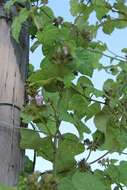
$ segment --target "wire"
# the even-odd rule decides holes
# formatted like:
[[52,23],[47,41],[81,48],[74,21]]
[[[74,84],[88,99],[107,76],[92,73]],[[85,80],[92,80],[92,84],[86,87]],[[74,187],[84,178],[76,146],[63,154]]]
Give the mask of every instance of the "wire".
[[2,102],[1,104],[0,102],[0,106],[10,106],[15,108],[19,110],[20,112],[21,110],[22,109],[18,106],[12,103],[8,103]]

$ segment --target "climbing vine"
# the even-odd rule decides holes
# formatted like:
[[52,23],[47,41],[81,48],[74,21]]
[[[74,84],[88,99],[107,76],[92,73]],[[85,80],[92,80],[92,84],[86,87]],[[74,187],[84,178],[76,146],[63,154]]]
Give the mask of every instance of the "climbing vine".
[[[5,9],[9,15],[15,5],[18,14],[13,16],[13,21],[11,27],[11,32],[14,39],[20,44],[20,32],[24,23],[27,23],[30,37],[33,42],[31,49],[33,53],[39,46],[42,51],[42,60],[40,60],[40,68],[36,71],[33,65],[29,65],[29,75],[26,85],[27,87],[28,101],[22,111],[21,116],[23,122],[30,125],[34,129],[24,128],[21,129],[21,140],[20,145],[22,149],[32,149],[35,151],[33,162],[26,157],[26,162],[25,169],[19,178],[19,182],[16,188],[11,189],[28,190],[107,190],[111,189],[116,190],[123,190],[127,185],[127,161],[119,161],[116,156],[115,159],[109,159],[113,153],[118,153],[119,155],[126,154],[127,142],[127,47],[122,49],[123,56],[116,55],[115,53],[111,52],[105,43],[96,40],[97,33],[101,30],[107,35],[111,35],[115,29],[122,29],[127,27],[127,8],[126,1],[122,0],[109,1],[107,0],[70,0],[70,12],[74,18],[73,22],[66,21],[61,16],[56,17],[52,10],[48,5],[48,0],[10,0],[5,4]],[[109,79],[104,82],[102,89],[96,89],[91,81],[95,70],[102,70],[114,76],[113,79]],[[52,170],[43,173],[34,171],[37,157],[38,155],[51,162],[53,166]],[[67,133],[63,133],[61,122],[68,122],[72,124],[77,131],[77,136],[69,128]],[[84,152],[86,156],[78,162],[75,158],[75,156]],[[87,124],[89,120],[93,120],[96,130],[91,130],[91,126]],[[102,62],[102,57],[107,57],[109,60],[105,66]],[[90,16],[95,13],[95,22],[90,23]],[[92,167],[96,162],[100,165],[96,170]],[[93,156],[99,151],[101,152],[99,157]],[[41,132],[44,136],[42,139]],[[86,133],[88,137],[85,139]]]

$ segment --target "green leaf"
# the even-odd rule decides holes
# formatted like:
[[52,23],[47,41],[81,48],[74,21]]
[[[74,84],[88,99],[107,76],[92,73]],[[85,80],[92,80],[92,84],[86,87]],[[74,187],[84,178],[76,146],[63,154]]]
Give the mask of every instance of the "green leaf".
[[70,10],[72,15],[75,16],[77,16],[78,12],[79,14],[80,8],[78,0],[70,0],[70,4],[71,10]]
[[48,101],[53,102],[51,103],[55,106],[56,110],[59,102],[59,97],[60,99],[59,95],[59,92],[54,92],[56,93],[50,92],[45,91],[44,96],[45,99],[48,103]]
[[122,12],[124,12],[126,16],[127,11],[127,7],[125,1],[123,0],[117,0],[114,4],[114,8],[120,11],[122,10]]
[[82,93],[83,91],[83,95],[85,92],[85,95],[89,97],[89,96],[91,92],[92,91],[90,91],[86,89],[91,89],[93,86],[92,82],[89,78],[85,76],[80,76],[82,77],[79,77],[77,82],[77,86]]
[[84,137],[84,133],[90,134],[91,132],[88,126],[83,122],[81,120],[78,115],[79,114],[75,115],[77,114],[70,114],[70,118],[68,118],[68,122],[72,123],[72,125],[73,123],[79,134],[79,138],[81,142],[82,141]]
[[76,162],[74,158],[74,156],[76,156],[78,154],[82,153],[84,150],[84,145],[80,143],[80,142],[76,136],[68,133],[69,134],[66,134],[62,135],[62,136],[58,143],[58,148],[56,156],[57,156],[56,160],[56,164],[57,170],[58,172],[67,171],[68,171],[73,168]]
[[98,99],[98,97],[102,97],[104,94],[105,93],[101,90],[97,89],[93,87],[89,87],[90,90],[91,88],[91,93],[97,97]]
[[35,42],[34,43],[31,47],[30,49],[32,53],[39,47],[40,43],[37,41]]
[[[67,103],[70,102],[70,104],[72,104],[73,98],[76,99],[73,101],[78,101],[78,99],[76,98],[72,97],[75,96],[75,90],[74,92],[69,89],[65,89],[63,93],[62,94],[61,100],[60,101],[58,105],[59,105],[58,109],[59,111],[59,115],[62,121],[63,120],[69,122],[73,124],[74,124],[74,125],[78,131],[80,138],[80,140],[83,139],[83,133],[89,133],[91,132],[87,126],[83,123],[82,123],[80,119],[79,114],[82,115],[84,115],[86,110],[83,109],[82,112],[78,113],[77,111],[79,109],[80,109],[78,102],[77,104],[78,106],[76,111],[76,107],[75,107],[76,113],[74,114],[70,113],[70,115],[67,111],[73,107],[74,109],[73,105],[70,105]],[[75,105],[75,103],[73,104]],[[77,116],[76,114],[77,112]]]
[[59,33],[59,29],[55,26],[50,24],[50,25],[45,26],[43,31],[37,33],[37,35],[39,42],[45,45],[50,45],[54,43],[56,43],[54,42],[58,39]]
[[114,21],[112,21],[110,17],[107,17],[106,21],[103,23],[103,32],[107,34],[111,34],[114,30],[115,28]]
[[124,48],[120,51],[127,54],[127,48]]
[[67,74],[69,75],[65,76],[63,80],[65,87],[70,87],[72,83],[72,82],[75,78],[75,75],[71,73],[69,74],[71,75]]
[[104,82],[103,89],[105,92],[109,92],[113,90],[114,88],[114,91],[117,85],[114,81],[115,80],[109,79],[108,79]]
[[79,94],[75,94],[75,96],[74,94],[69,102],[69,108],[70,110],[74,110],[75,112],[76,113],[80,116],[82,117],[85,116],[85,112],[87,107],[89,103],[87,99],[86,99],[80,95]]
[[14,1],[7,1],[4,7],[6,11],[9,11],[10,9],[14,4],[17,0],[12,0]]
[[119,104],[119,99],[117,98],[112,98],[111,100],[110,98],[109,104],[111,108],[114,108],[118,106]]
[[[30,80],[34,82],[38,80],[39,82],[39,80],[50,79],[56,79],[54,78],[59,79],[57,78],[62,79],[64,79],[67,74],[67,76],[70,75],[71,68],[68,67],[63,64],[57,64],[47,58],[43,59],[43,60],[41,64],[41,69],[37,74],[37,71],[34,75],[33,73],[34,76],[31,76]],[[34,77],[35,75],[35,79]]]
[[101,111],[101,107],[99,103],[96,102],[92,104],[88,107],[86,114],[87,115],[85,120],[87,120],[94,116]]
[[25,8],[23,8],[20,12],[18,16],[14,17],[16,18],[14,19],[11,27],[12,35],[16,41],[17,42],[19,42],[20,30],[21,32],[22,24],[28,19],[29,13],[29,11]]
[[[114,74],[116,76],[117,75],[119,71],[117,66],[112,65],[110,69],[110,70],[113,76]],[[113,59],[109,61],[111,61],[112,64]]]
[[52,135],[50,134],[55,135],[56,131],[56,125],[55,121],[51,121],[50,118],[45,124],[41,123],[37,123],[37,127],[45,134],[48,135]]
[[114,20],[115,24],[115,27],[118,29],[122,29],[126,27],[127,27],[127,23],[125,17],[119,17],[119,19]]
[[72,176],[70,175],[71,176],[67,176],[61,179],[58,185],[58,190],[77,190],[74,186],[72,182]]
[[121,161],[118,167],[119,173],[119,179],[120,183],[122,183],[126,185],[127,187],[127,182],[126,171],[127,165],[127,161]]
[[104,171],[106,175],[108,175],[112,181],[112,183],[119,183],[117,184],[121,183],[125,185],[127,185],[126,170],[127,166],[127,162],[125,161],[121,161],[120,164],[115,166],[116,165],[111,165]]
[[41,6],[43,7],[40,7],[38,12],[33,14],[32,16],[34,23],[36,26],[38,30],[42,30],[45,26],[53,22],[51,21],[54,19],[54,15],[52,10],[50,10],[52,9],[46,6]]
[[84,22],[88,20],[91,13],[93,12],[94,8],[93,4],[91,4],[88,6],[83,3],[81,3],[80,8],[80,14],[82,11],[82,15],[77,17],[76,20],[76,24],[78,27],[83,29],[83,28],[86,23],[87,22]]
[[120,177],[120,173],[118,169],[118,166],[112,165],[108,165],[110,166],[106,169],[105,169],[104,173],[109,176],[112,181],[112,183],[119,183],[120,181],[119,182]]
[[94,50],[95,48],[95,51],[98,50],[102,52],[106,51],[107,50],[107,46],[106,43],[100,42],[102,41],[99,41],[95,42],[97,41],[93,41],[90,43],[90,47]]
[[47,87],[45,86],[52,85],[52,88],[51,87],[51,86],[50,86],[49,90],[52,90],[53,86],[55,89],[56,85],[55,82],[57,83],[58,80],[62,80],[64,81],[66,77],[70,76],[70,72],[74,69],[72,68],[71,68],[67,65],[61,64],[57,64],[53,62],[47,58],[43,59],[43,60],[41,64],[41,69],[37,71],[30,76],[29,81],[34,84],[38,83],[39,84],[41,85],[39,86],[43,86]]
[[22,119],[22,122],[27,124],[31,122],[32,120],[33,122],[34,117],[32,115],[22,112],[21,111],[21,115],[20,115]]
[[52,141],[49,137],[41,138],[39,135],[39,133],[33,130],[24,128],[22,128],[20,129],[21,135],[20,147],[23,149],[32,149],[36,150],[39,156],[41,156],[46,159],[52,161],[53,159],[53,150]]
[[97,54],[93,52],[87,51],[83,48],[80,47],[76,49],[75,54],[74,56],[77,67],[77,70],[82,74],[87,75],[91,77],[92,77],[93,72],[94,68],[98,68],[100,57],[101,59],[101,55],[99,54]]
[[93,92],[93,86],[92,82],[89,78],[85,76],[81,76],[81,78],[80,76],[77,82],[77,86],[75,87],[77,92],[77,90],[85,96],[83,97],[88,97],[88,100],[90,95],[91,95],[91,92]]
[[29,64],[29,68],[28,75],[29,77],[34,71],[34,66],[31,64]]
[[30,173],[34,172],[33,171],[33,163],[29,158],[29,157],[25,155],[24,162],[24,172],[29,174]]
[[48,23],[52,23],[52,21],[55,17],[53,11],[50,7],[46,6],[42,6],[41,8],[40,6],[40,15],[43,21],[43,26],[47,25]]
[[118,128],[118,126],[114,123],[110,121],[111,122],[107,123],[107,127],[105,135],[105,143],[102,145],[101,150],[108,150],[112,152],[120,152],[124,150],[127,146],[127,132],[123,129]]
[[77,171],[73,176],[72,179],[73,184],[76,190],[93,190],[91,189],[98,190],[106,190],[107,188],[105,183],[104,182],[104,178],[103,181],[100,177],[100,176],[90,173],[86,173],[85,171],[85,173]]
[[93,140],[95,146],[98,147],[104,144],[105,140],[105,136],[104,133],[100,132],[102,131],[96,130],[95,133],[92,134]]
[[[58,107],[59,112],[58,115],[59,113],[59,118],[62,120],[66,121],[70,122],[70,118],[68,113],[67,112],[69,108],[69,104],[68,103],[70,100],[72,95],[72,91],[70,89],[66,88],[65,88],[63,92],[61,94],[61,98],[60,96]],[[65,120],[66,117],[67,120]],[[68,120],[69,118],[69,121]]]
[[32,149],[37,150],[39,147],[41,143],[42,139],[41,137],[40,139],[39,133],[33,130],[25,128],[22,128],[20,129],[21,135],[20,147],[24,149]]
[[81,76],[78,78],[77,85],[78,86],[85,89],[86,88],[92,86],[93,86],[92,82],[88,77],[84,76]]
[[99,20],[101,20],[103,17],[104,16],[108,13],[110,9],[110,5],[104,0],[98,1],[100,0],[95,0],[93,1],[95,12],[96,10],[96,15]]
[[26,182],[27,184],[26,180],[27,182],[26,178],[27,179],[26,177],[21,175],[22,176],[19,176],[17,187],[17,189],[15,190],[26,190],[27,186],[26,188],[27,185]]
[[75,121],[74,125],[75,125],[77,129],[81,140],[83,140],[84,136],[83,134],[85,133],[90,134],[91,132],[88,126],[86,126],[83,122],[79,121],[76,123]]
[[82,74],[83,74],[87,75],[91,77],[93,73],[93,67],[92,65],[93,59],[90,58],[92,58],[90,54],[88,53],[90,52],[86,52],[83,48],[78,48],[75,53],[75,61],[77,66],[77,70]]
[[41,122],[45,123],[45,119],[48,118],[51,112],[51,109],[50,111],[49,106],[44,105],[38,106],[36,105],[34,101],[35,101],[34,99],[33,102],[32,102],[26,106],[22,113],[21,112],[21,116],[22,118],[24,123],[30,123],[32,121],[36,123],[37,121],[38,123]]
[[54,150],[52,141],[50,137],[47,137],[43,138],[39,148],[37,152],[38,156],[41,156],[45,159],[53,162],[54,158]]
[[6,11],[9,12],[11,8],[15,3],[19,3],[23,4],[26,3],[26,0],[8,0],[10,1],[7,0],[7,1],[4,8],[5,8]]
[[102,111],[95,115],[94,122],[97,129],[104,133],[106,133],[107,124],[109,120],[110,116],[110,113],[107,107],[104,107]]
[[41,0],[41,3],[45,4],[44,5],[48,3],[48,0]]
[[37,28],[37,30],[42,30],[43,28],[43,18],[42,20],[41,15],[33,15],[33,19],[34,23]]

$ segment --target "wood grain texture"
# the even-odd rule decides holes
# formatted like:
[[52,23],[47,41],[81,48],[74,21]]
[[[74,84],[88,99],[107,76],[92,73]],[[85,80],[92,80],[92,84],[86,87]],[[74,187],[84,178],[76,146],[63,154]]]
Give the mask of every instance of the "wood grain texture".
[[[15,42],[11,37],[10,32],[10,24],[4,19],[0,19],[0,102],[12,103],[22,108],[25,98],[25,82],[27,74],[28,66],[28,54],[29,48],[28,50],[29,39],[26,31],[27,31],[26,27],[23,28],[20,41],[21,41],[20,45]],[[2,183],[13,186],[17,184],[18,174],[22,167],[22,152],[19,147],[19,141],[20,139],[19,132],[15,130],[15,127],[20,127],[20,111],[13,107],[1,105],[0,108],[0,183]]]
[[13,128],[7,127],[7,125],[3,123],[0,123],[0,183],[9,185],[10,186],[14,186],[17,184],[18,174],[18,173],[21,169],[23,164],[22,160],[23,154],[23,150],[22,152],[19,148],[19,137],[20,139],[19,131],[17,131]]

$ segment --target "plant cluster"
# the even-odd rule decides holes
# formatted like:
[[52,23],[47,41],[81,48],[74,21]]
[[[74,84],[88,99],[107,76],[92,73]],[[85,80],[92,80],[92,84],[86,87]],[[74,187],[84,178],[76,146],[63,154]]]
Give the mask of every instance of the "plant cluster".
[[[127,148],[127,62],[126,58],[127,52],[127,48],[122,48],[123,56],[119,56],[110,51],[105,43],[96,40],[97,31],[101,30],[106,34],[111,34],[116,29],[122,29],[127,27],[127,6],[125,0],[117,0],[113,1],[103,0],[70,0],[70,11],[74,18],[73,22],[64,21],[64,18],[55,16],[52,9],[48,5],[48,0],[11,0],[6,3],[5,7],[6,11],[10,11],[13,6],[18,7],[18,15],[14,16],[11,28],[12,36],[20,44],[20,32],[23,24],[28,22],[28,29],[30,37],[34,42],[30,50],[34,52],[39,46],[42,50],[42,58],[39,70],[35,70],[31,64],[27,81],[27,93],[29,97],[28,103],[24,108],[21,115],[23,123],[31,124],[33,129],[21,128],[21,141],[20,145],[22,149],[33,149],[35,153],[33,162],[26,157],[26,165],[24,173],[19,179],[18,188],[20,190],[109,190],[113,187],[113,190],[123,190],[127,185],[127,161],[122,161],[117,164],[115,163],[119,160],[109,159],[108,155],[116,152],[122,155],[125,148]],[[95,88],[92,82],[92,77],[95,70],[102,70],[114,76],[114,79],[109,79],[104,82],[103,89],[99,90]],[[42,173],[34,171],[37,156],[40,156],[49,161],[53,164],[53,170]],[[62,133],[61,124],[64,121],[73,124],[79,134],[76,136],[71,129],[69,133]],[[105,151],[102,156],[90,162],[91,155],[96,151]],[[77,162],[75,156],[85,151],[88,152],[88,156]],[[91,131],[86,122],[92,118],[96,128],[95,132]],[[90,16],[94,13],[96,13],[94,25],[90,23]],[[104,168],[92,169],[93,163],[98,163]],[[105,65],[101,61],[104,56],[108,58],[110,63]],[[91,135],[91,139],[83,137],[85,133]],[[41,138],[40,133],[44,133],[45,137]]]

